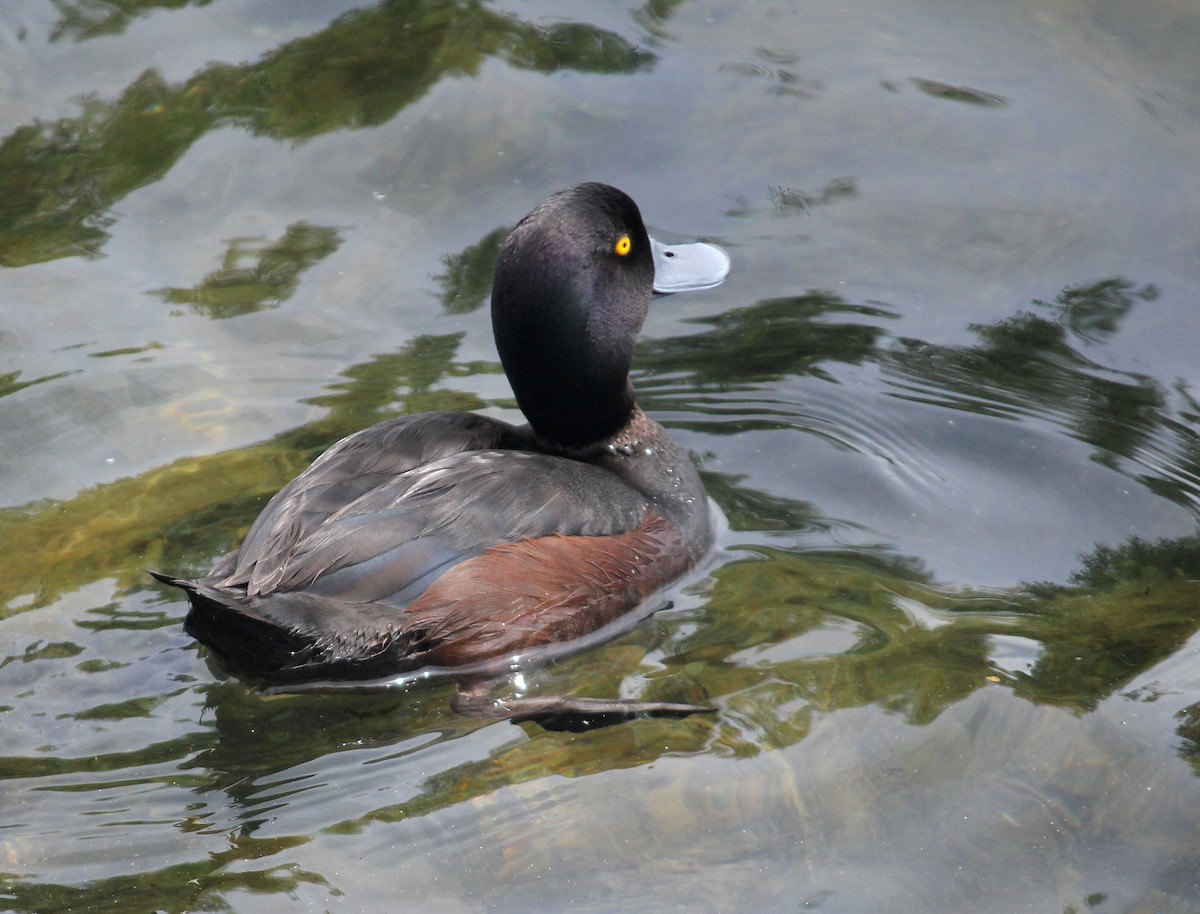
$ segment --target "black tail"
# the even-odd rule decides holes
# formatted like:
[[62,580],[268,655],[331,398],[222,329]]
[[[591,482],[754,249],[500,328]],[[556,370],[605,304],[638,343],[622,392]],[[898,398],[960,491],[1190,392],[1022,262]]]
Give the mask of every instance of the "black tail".
[[214,588],[199,582],[150,571],[151,575],[160,582],[183,589],[191,606],[183,624],[185,631],[212,651],[231,672],[255,680],[270,681],[311,661],[316,639],[310,634],[296,630],[255,611],[252,599],[236,591]]
[[208,648],[231,673],[263,685],[284,685],[302,682],[378,678],[413,668],[421,663],[409,655],[410,639],[396,629],[395,609],[347,604],[300,592],[275,593],[264,597],[249,597],[240,589],[220,587],[150,571],[155,580],[184,590],[191,605],[183,626],[186,632]]

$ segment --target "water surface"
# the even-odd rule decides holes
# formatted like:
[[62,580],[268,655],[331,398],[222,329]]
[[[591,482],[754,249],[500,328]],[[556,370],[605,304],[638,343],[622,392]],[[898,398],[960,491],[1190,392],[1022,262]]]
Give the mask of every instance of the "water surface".
[[[0,909],[18,912],[119,911],[797,911],[1200,911],[1200,437],[1200,247],[1200,11],[1184,0],[962,3],[920,2],[288,3],[272,0],[18,1],[0,9],[0,719]],[[731,251],[735,271],[719,290],[657,300],[636,357],[640,401],[691,451],[728,526],[711,561],[663,597],[664,610],[623,636],[512,682],[511,690],[709,701],[718,715],[573,734],[454,717],[447,682],[368,693],[262,695],[214,670],[181,629],[185,604],[143,574],[146,567],[198,574],[238,542],[266,498],[337,437],[389,416],[428,409],[471,409],[518,418],[492,345],[486,302],[497,245],[516,220],[551,191],[585,179],[625,188],[662,238],[707,237]]]

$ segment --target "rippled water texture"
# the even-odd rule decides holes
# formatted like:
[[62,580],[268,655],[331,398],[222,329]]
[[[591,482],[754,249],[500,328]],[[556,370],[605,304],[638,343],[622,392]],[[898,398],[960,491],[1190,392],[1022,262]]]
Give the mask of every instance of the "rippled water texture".
[[[735,2],[338,3],[283,0],[5,0],[0,18],[0,910],[21,912],[590,911],[1200,912],[1200,373],[1200,9],[1192,0]],[[197,573],[238,542],[266,497],[337,437],[392,414],[458,407],[517,417],[494,351],[486,302],[498,242],[547,193],[580,180],[606,180],[632,193],[660,238],[707,237],[731,251],[735,271],[720,289],[657,300],[636,358],[641,401],[694,455],[727,525],[712,561],[666,596],[664,611],[619,637],[512,682],[512,691],[709,701],[719,714],[680,721],[643,720],[580,735],[455,717],[445,682],[367,693],[260,694],[216,672],[180,629],[185,606],[141,569]]]

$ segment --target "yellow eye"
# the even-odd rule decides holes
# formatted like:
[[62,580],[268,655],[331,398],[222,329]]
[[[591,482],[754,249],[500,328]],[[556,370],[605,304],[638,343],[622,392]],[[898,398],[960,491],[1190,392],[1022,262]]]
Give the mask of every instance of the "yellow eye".
[[631,238],[627,235],[622,235],[617,241],[614,247],[614,252],[621,257],[627,256],[632,251],[632,243]]

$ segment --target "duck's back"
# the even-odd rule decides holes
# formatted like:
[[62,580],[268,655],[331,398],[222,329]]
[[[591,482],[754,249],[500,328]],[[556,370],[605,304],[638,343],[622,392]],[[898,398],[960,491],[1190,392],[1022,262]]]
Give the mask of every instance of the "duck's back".
[[198,583],[166,579],[187,589],[191,603],[186,629],[243,674],[265,681],[378,676],[431,664],[461,666],[580,636],[614,619],[686,569],[693,559],[679,531],[656,512],[650,499],[614,472],[593,464],[536,451],[523,430],[473,414],[437,413],[402,418],[374,426],[338,442],[271,500],[239,548]]
[[484,449],[515,449],[525,446],[511,426],[476,414],[440,412],[402,417],[380,423],[343,438],[329,448],[270,500],[250,529],[240,548],[226,556],[203,581],[207,584],[245,588],[249,595],[268,594],[279,588],[291,559],[301,542],[334,515],[370,493],[410,471],[443,458]]

